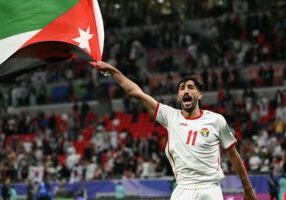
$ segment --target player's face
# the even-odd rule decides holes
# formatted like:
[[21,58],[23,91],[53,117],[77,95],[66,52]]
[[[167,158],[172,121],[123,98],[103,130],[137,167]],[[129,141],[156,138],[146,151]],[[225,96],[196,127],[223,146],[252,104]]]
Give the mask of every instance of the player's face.
[[201,93],[196,87],[193,81],[191,80],[188,81],[179,85],[177,97],[182,109],[188,112],[192,112],[198,104],[198,102],[201,98],[202,94]]

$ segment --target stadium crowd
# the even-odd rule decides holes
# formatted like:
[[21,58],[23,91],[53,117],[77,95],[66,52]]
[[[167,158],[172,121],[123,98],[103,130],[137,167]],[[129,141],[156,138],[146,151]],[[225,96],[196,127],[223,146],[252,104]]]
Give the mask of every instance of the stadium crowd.
[[[28,115],[14,114],[7,115],[1,119],[2,128],[0,138],[1,179],[8,176],[13,181],[20,181],[27,180],[32,166],[38,167],[53,180],[77,181],[83,180],[110,178],[153,177],[162,176],[172,175],[169,165],[164,156],[164,148],[167,138],[166,133],[159,128],[143,110],[138,109],[138,105],[134,102],[130,107],[129,114],[116,113],[103,117],[98,117],[94,111],[90,110],[88,103],[84,102],[80,104],[75,104],[70,113],[47,116],[43,113],[39,112],[37,116],[32,117]],[[238,148],[250,173],[266,173],[273,171],[274,175],[279,176],[286,170],[285,149],[286,117],[286,91],[278,91],[274,99],[269,99],[256,93],[252,90],[245,90],[243,101],[237,101],[230,92],[219,91],[217,98],[219,103],[215,105],[203,105],[204,109],[214,110],[226,116],[238,141]],[[139,129],[146,125],[152,132],[139,132],[129,127],[141,121]],[[222,160],[223,168],[227,174],[233,172],[227,160]],[[122,122],[129,117],[129,124]]]
[[[118,29],[107,30],[105,44],[104,59],[116,64],[123,72],[131,77],[144,87],[150,87],[151,95],[161,95],[156,92],[167,94],[173,93],[173,86],[164,87],[159,84],[150,86],[150,82],[154,79],[154,74],[168,74],[168,78],[175,76],[181,76],[192,73],[201,73],[206,86],[206,90],[218,90],[220,80],[223,86],[228,86],[232,88],[244,88],[247,84],[251,84],[255,87],[262,86],[246,78],[246,69],[256,66],[257,70],[257,76],[266,79],[264,86],[278,85],[274,80],[275,76],[273,67],[273,63],[285,61],[286,44],[285,9],[244,15],[228,15],[218,18],[201,19],[201,30],[196,33],[188,27],[188,22],[161,23],[155,26],[131,29],[125,31]],[[28,105],[70,102],[77,100],[95,100],[97,95],[92,95],[89,91],[96,89],[103,78],[90,72],[88,65],[79,60],[74,59],[61,63],[53,63],[49,65],[30,76],[23,76],[14,85],[10,84],[1,88],[0,98],[2,106],[6,107],[10,105],[14,107]],[[63,95],[59,101],[55,90],[64,86]],[[284,78],[286,75],[286,70],[284,66]],[[120,94],[113,97],[123,97]]]

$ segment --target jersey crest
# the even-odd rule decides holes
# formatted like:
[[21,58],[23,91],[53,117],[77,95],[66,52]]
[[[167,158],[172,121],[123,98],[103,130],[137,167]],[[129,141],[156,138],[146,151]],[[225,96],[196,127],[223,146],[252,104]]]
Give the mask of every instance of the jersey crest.
[[207,128],[203,128],[200,130],[200,134],[204,137],[205,137],[205,138],[209,136],[209,130]]

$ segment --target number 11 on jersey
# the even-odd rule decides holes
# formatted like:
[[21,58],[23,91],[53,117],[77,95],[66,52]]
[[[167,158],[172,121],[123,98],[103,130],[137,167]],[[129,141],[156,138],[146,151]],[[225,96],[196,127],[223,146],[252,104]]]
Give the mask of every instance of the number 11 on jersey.
[[188,133],[188,135],[187,139],[186,144],[190,144],[191,141],[191,145],[195,145],[197,136],[197,131],[190,130]]

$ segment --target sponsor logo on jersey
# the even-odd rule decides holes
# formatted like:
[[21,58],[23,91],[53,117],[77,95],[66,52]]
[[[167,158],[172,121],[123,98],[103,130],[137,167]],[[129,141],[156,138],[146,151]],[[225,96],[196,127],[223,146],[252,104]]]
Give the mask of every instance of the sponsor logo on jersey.
[[187,123],[180,123],[181,126],[187,126]]
[[201,135],[204,137],[208,137],[209,135],[209,130],[206,128],[202,128],[200,131]]

